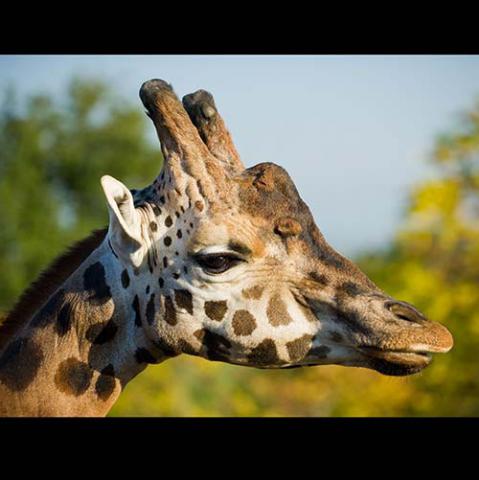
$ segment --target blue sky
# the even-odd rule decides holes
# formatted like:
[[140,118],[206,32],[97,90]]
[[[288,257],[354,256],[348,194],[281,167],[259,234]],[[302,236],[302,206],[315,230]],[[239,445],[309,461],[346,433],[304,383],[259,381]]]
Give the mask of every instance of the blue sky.
[[171,83],[180,97],[201,87],[212,92],[246,166],[262,162],[274,162],[287,169],[329,243],[342,253],[351,256],[363,250],[379,248],[391,239],[401,220],[409,189],[419,181],[434,174],[428,160],[435,137],[455,125],[461,113],[479,98],[479,56],[199,56],[183,55],[141,56],[26,55],[20,56],[0,56],[0,89],[13,83],[19,98],[38,91],[62,95],[72,74],[104,78],[122,97],[143,109],[137,95],[141,82],[151,78],[161,78]]

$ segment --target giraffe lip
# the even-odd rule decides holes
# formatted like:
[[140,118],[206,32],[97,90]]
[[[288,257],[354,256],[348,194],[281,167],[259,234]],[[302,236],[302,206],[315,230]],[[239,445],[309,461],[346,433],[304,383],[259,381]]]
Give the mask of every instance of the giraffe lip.
[[422,366],[423,368],[431,363],[432,357],[431,352],[423,351],[397,350],[386,350],[375,347],[363,346],[359,350],[368,357],[385,361],[392,364],[410,366]]
[[367,367],[375,370],[385,375],[394,376],[404,376],[417,373],[425,368],[431,363],[432,357],[430,352],[421,351],[393,350],[384,350],[373,347],[362,347],[358,349],[367,357]]

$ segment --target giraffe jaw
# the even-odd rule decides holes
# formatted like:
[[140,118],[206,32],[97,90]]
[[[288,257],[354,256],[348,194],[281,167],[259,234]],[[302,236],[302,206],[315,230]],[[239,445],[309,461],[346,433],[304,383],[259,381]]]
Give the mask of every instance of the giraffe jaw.
[[430,352],[422,351],[390,350],[383,350],[373,347],[362,347],[358,350],[366,357],[367,367],[375,370],[382,374],[394,376],[404,376],[417,373],[427,367],[432,362],[432,356]]

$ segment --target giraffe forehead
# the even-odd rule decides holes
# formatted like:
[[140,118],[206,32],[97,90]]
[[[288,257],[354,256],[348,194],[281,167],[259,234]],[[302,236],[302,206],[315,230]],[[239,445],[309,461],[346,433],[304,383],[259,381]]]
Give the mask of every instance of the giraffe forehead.
[[208,217],[205,216],[199,223],[192,236],[189,246],[189,251],[196,251],[210,247],[223,247],[226,249],[241,250],[242,249],[254,256],[260,256],[264,254],[265,250],[265,239],[262,233],[264,227],[252,221],[251,217],[238,212],[230,212],[225,216],[215,213]]
[[[256,219],[262,219],[267,223],[266,230],[269,234],[275,233],[283,237],[296,237],[311,238],[313,233],[317,228],[309,208],[302,200],[292,180],[284,169],[274,164],[264,163],[246,170],[235,180],[238,186],[238,197],[239,211]],[[317,239],[321,238],[320,233]]]
[[228,229],[225,224],[221,224],[213,219],[205,219],[199,223],[192,236],[189,243],[189,251],[198,251],[204,248],[214,245],[227,245],[230,239],[230,234]]
[[326,241],[316,224],[308,207],[301,198],[291,178],[283,168],[271,163],[263,163],[246,170],[235,179],[238,186],[239,211],[251,217],[257,223],[263,221],[264,225],[262,237],[270,241],[278,234],[286,240],[286,247],[289,255],[299,261],[302,267],[316,269],[325,266],[328,270],[330,275],[341,274],[349,278],[353,277],[357,282],[373,287],[369,279],[350,261],[334,250]]

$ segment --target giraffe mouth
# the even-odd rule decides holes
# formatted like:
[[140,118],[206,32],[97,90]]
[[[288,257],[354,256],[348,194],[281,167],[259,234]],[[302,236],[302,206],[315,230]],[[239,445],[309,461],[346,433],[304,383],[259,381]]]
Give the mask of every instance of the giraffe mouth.
[[432,356],[430,352],[422,351],[392,350],[384,350],[374,347],[362,347],[358,350],[367,357],[368,363],[368,367],[373,369],[385,375],[400,376],[410,375],[419,372],[430,364],[432,360]]

